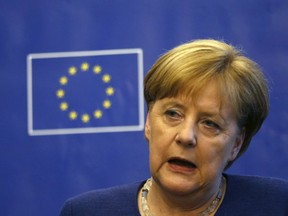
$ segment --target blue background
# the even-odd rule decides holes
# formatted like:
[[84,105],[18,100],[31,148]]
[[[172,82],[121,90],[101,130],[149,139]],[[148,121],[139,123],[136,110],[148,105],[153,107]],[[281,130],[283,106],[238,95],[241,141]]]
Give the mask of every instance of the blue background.
[[144,71],[146,72],[163,52],[179,44],[193,39],[204,38],[223,39],[227,42],[243,48],[249,56],[260,64],[269,78],[271,85],[271,112],[260,133],[256,136],[247,152],[239,159],[229,171],[231,173],[271,176],[288,179],[287,161],[288,151],[288,91],[287,87],[288,77],[288,1],[280,0],[213,0],[209,1],[197,0],[96,0],[92,1],[84,0],[29,0],[25,1],[15,0],[0,0],[0,92],[1,96],[0,117],[1,130],[0,135],[0,203],[1,215],[13,216],[20,215],[43,216],[58,215],[63,202],[69,197],[88,190],[142,180],[149,176],[148,152],[143,136],[143,132],[108,133],[41,136],[29,136],[27,130],[27,103],[26,58],[29,53],[61,52],[133,48],[141,48],[144,52]]

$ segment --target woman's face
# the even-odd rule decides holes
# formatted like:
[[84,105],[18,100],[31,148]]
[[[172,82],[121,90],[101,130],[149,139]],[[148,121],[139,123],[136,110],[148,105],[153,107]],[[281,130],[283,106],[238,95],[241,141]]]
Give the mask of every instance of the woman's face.
[[162,99],[155,102],[148,113],[145,128],[145,136],[149,143],[150,157],[150,167],[153,179],[157,182],[160,187],[170,192],[182,195],[200,191],[207,191],[216,190],[219,185],[222,173],[228,161],[235,159],[241,147],[244,137],[244,133],[238,127],[235,113],[226,101],[220,101],[219,92],[216,82],[210,82],[197,96],[195,100],[183,97],[167,98]]

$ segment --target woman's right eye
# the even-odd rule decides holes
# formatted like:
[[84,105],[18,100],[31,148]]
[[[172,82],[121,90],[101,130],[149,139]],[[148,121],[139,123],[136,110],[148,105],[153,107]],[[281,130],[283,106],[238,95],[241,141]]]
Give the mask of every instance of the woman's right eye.
[[170,118],[177,119],[181,118],[181,113],[177,112],[179,111],[171,110],[167,110],[166,112],[165,110],[165,115],[169,117]]

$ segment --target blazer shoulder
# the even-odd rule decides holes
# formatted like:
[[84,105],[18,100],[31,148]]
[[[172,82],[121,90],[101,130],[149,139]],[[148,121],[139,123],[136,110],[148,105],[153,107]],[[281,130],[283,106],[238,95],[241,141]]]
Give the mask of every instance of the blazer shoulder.
[[225,195],[222,203],[216,215],[226,216],[233,215],[237,216],[248,215],[259,215],[263,216],[278,215],[287,215],[288,211],[288,180],[267,177],[253,176],[245,176],[229,175],[225,174],[227,182],[227,186]]
[[249,190],[261,192],[261,191],[265,191],[266,194],[268,192],[280,194],[285,193],[286,195],[284,196],[288,197],[288,181],[284,179],[270,177],[252,176],[248,176],[230,175],[226,175],[227,180],[233,187],[241,189],[245,188],[245,190]]
[[64,206],[62,209],[60,216],[81,215],[81,216],[88,215],[104,215],[119,215],[128,214],[132,212],[137,212],[138,210],[137,196],[139,191],[143,184],[139,182],[137,183],[129,184],[127,185],[117,186],[105,189],[101,189],[89,191],[71,198],[66,201]]

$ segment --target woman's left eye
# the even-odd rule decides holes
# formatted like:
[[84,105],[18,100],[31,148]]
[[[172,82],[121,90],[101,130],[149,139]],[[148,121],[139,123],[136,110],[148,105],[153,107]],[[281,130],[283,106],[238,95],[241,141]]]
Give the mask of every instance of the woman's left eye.
[[209,120],[205,120],[204,123],[206,127],[211,128],[220,129],[220,126],[216,123],[213,121]]

